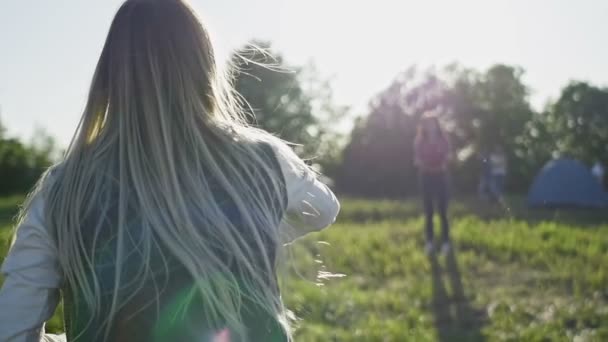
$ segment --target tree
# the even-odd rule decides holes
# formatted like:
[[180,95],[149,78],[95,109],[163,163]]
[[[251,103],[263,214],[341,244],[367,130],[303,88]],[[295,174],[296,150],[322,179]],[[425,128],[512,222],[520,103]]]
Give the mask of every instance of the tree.
[[485,73],[476,85],[477,89],[477,98],[475,102],[479,107],[476,127],[477,131],[477,145],[490,147],[501,145],[514,152],[517,148],[514,137],[521,135],[526,123],[531,119],[532,111],[528,99],[528,88],[522,83],[523,69],[504,65],[495,65]]
[[509,161],[509,173],[507,181],[507,185],[511,190],[524,191],[528,188],[533,176],[529,170],[525,154],[526,148],[520,144],[521,136],[525,134],[526,127],[533,116],[533,111],[529,103],[528,96],[529,92],[527,86],[522,82],[523,69],[505,65],[495,65],[484,74],[476,85],[477,89],[477,97],[475,101],[479,109],[477,113],[479,114],[475,126],[477,130],[476,139],[477,151],[485,150],[491,150],[499,146],[503,148]]
[[416,171],[413,165],[413,144],[418,119],[425,112],[438,109],[445,93],[445,86],[432,71],[422,72],[413,67],[398,76],[388,88],[376,96],[370,103],[368,116],[358,120],[351,134],[351,139],[344,152],[344,161],[337,181],[338,189],[342,192],[354,195],[380,197],[400,197],[413,194],[416,190]]
[[454,188],[458,191],[474,191],[480,172],[480,164],[476,156],[482,151],[501,146],[506,150],[512,166],[513,180],[510,187],[519,189],[527,186],[529,176],[522,174],[527,170],[519,166],[523,156],[518,141],[533,113],[527,98],[528,90],[521,80],[523,73],[521,69],[503,65],[496,65],[482,73],[455,64],[439,70],[433,68],[422,71],[414,67],[400,74],[387,89],[380,93],[371,103],[368,117],[361,120],[351,135],[351,141],[345,150],[340,187],[342,191],[358,195],[391,197],[406,196],[414,193],[416,188],[416,171],[412,163],[413,155],[412,147],[419,117],[426,112],[433,112],[439,116],[450,139],[455,158],[452,167]]
[[592,163],[597,160],[608,161],[608,89],[596,87],[583,82],[572,82],[563,89],[559,98],[555,103],[549,105],[542,118],[543,129],[547,131],[549,138],[553,145],[553,155],[572,157],[588,163]]
[[56,147],[54,139],[47,134],[41,129],[37,129],[35,137],[30,145],[24,144],[18,139],[5,137],[3,129],[0,136],[0,195],[23,193],[29,191],[48,166],[50,166],[54,158]]
[[4,195],[17,193],[25,191],[35,183],[33,171],[31,167],[31,159],[28,149],[16,139],[2,139],[0,142],[0,194]]
[[277,135],[288,141],[302,145],[298,152],[307,157],[323,156],[315,161],[327,170],[335,167],[337,155],[334,151],[339,145],[339,138],[330,123],[344,116],[346,108],[333,105],[333,95],[328,82],[319,80],[318,75],[313,67],[304,68],[288,66],[281,55],[273,50],[269,43],[257,41],[253,42],[237,50],[231,58],[234,75],[234,86],[245,101],[250,118],[250,123]]
[[54,137],[47,133],[47,131],[42,127],[36,127],[32,136],[27,146],[30,153],[31,165],[38,175],[46,170],[51,164],[59,159],[61,152]]

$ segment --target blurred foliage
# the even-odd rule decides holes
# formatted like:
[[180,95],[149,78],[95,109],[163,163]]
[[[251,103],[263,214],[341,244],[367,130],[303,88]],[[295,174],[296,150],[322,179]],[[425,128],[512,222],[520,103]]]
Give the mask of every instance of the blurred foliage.
[[537,113],[531,107],[528,100],[529,90],[522,80],[524,72],[521,68],[504,65],[494,65],[483,73],[454,64],[438,70],[433,68],[424,70],[413,67],[397,76],[391,85],[371,101],[368,115],[358,119],[343,154],[343,163],[336,183],[341,192],[360,196],[393,198],[415,194],[417,187],[417,172],[413,164],[413,143],[419,118],[426,112],[432,112],[440,117],[451,141],[454,156],[451,171],[453,189],[458,192],[470,193],[476,189],[483,157],[498,147],[504,150],[509,162],[508,191],[525,192],[542,166],[550,159],[565,156],[581,160],[589,165],[595,161],[608,162],[608,90],[575,81],[564,88],[558,100],[549,104],[543,112]]
[[334,128],[345,115],[347,108],[334,105],[332,91],[328,81],[320,79],[313,64],[303,67],[296,67],[288,65],[280,54],[275,51],[269,43],[260,41],[253,41],[234,52],[231,61],[234,86],[242,98],[244,107],[248,111],[250,122],[254,125],[264,129],[290,142],[302,145],[296,149],[301,156],[313,159],[312,163],[318,164],[326,174],[332,174],[339,162],[341,146],[341,137]]
[[344,161],[338,182],[339,189],[345,193],[379,197],[399,197],[414,194],[416,187],[416,172],[413,162],[413,143],[419,118],[425,113],[432,112],[440,116],[453,148],[453,183],[457,190],[471,191],[475,188],[480,165],[478,156],[497,147],[505,148],[511,167],[511,188],[525,189],[531,176],[521,165],[522,153],[529,146],[521,146],[518,137],[524,133],[526,125],[533,118],[533,112],[528,102],[528,91],[521,79],[523,73],[521,69],[503,65],[495,65],[482,74],[455,64],[439,70],[433,69],[423,70],[413,67],[402,73],[370,103],[369,116],[358,121],[344,154]]
[[522,165],[531,171],[539,169],[545,161],[552,158],[565,157],[577,159],[589,165],[599,161],[608,166],[608,89],[596,87],[584,82],[572,82],[564,88],[556,101],[548,104],[542,112],[535,114],[527,124],[525,134],[519,137],[521,146],[527,147],[521,150],[522,156]]
[[606,161],[608,154],[608,88],[598,88],[583,82],[573,82],[564,88],[558,100],[549,106],[541,118],[546,131],[554,144],[553,151],[560,155],[572,157],[588,163],[592,163],[598,160]]
[[29,191],[47,167],[51,165],[56,153],[56,145],[54,139],[47,134],[41,128],[37,129],[31,142],[27,144],[15,138],[7,137],[4,128],[0,128],[0,195],[15,194],[19,194]]
[[280,54],[273,50],[269,43],[254,41],[235,52],[232,59],[235,86],[249,107],[252,123],[285,139],[302,145],[298,151],[302,156],[316,158],[313,162],[319,164],[323,172],[335,180],[337,189],[342,193],[360,196],[394,198],[413,195],[417,189],[417,172],[413,164],[413,142],[419,117],[428,111],[440,116],[449,137],[453,150],[451,177],[453,190],[462,193],[474,192],[477,186],[484,156],[497,148],[505,150],[508,163],[507,189],[512,192],[525,192],[542,166],[553,157],[568,156],[590,164],[596,161],[608,162],[608,91],[582,82],[573,82],[564,88],[560,97],[541,112],[534,111],[529,102],[530,90],[523,81],[524,71],[521,67],[498,64],[481,71],[454,64],[441,68],[423,69],[412,67],[399,74],[390,85],[371,100],[366,115],[356,118],[349,139],[337,133],[348,109],[334,105],[329,82],[320,80],[314,66],[296,67],[287,65]]
[[[292,66],[267,42],[255,40],[234,51],[230,63],[233,84],[240,95],[250,123],[298,145],[295,151],[335,181],[337,190],[346,194],[370,197],[395,198],[413,195],[417,190],[417,173],[413,164],[413,143],[419,118],[426,112],[437,113],[449,136],[453,151],[451,170],[452,190],[461,193],[472,193],[477,187],[483,157],[499,146],[505,151],[508,162],[507,191],[520,193],[525,192],[540,169],[550,159],[565,156],[577,159],[589,165],[597,161],[608,164],[608,89],[594,86],[584,82],[573,82],[564,87],[558,99],[550,103],[540,112],[533,111],[529,102],[529,89],[523,81],[524,69],[499,63],[481,72],[455,63],[442,68],[423,69],[412,67],[397,75],[393,82],[370,101],[367,113],[359,118],[348,117],[349,108],[336,105],[329,81],[321,78],[314,65]],[[6,136],[4,128],[0,126],[0,195],[27,190],[45,167],[56,158],[56,148],[53,139],[39,130],[34,141],[27,144]],[[349,136],[343,133],[347,119],[355,122]]]

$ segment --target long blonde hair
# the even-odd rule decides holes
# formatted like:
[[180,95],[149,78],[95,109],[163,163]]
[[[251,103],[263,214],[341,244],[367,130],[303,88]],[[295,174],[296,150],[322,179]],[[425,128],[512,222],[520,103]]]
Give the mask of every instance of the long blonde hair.
[[[180,0],[128,0],[120,8],[112,24],[92,81],[87,103],[79,127],[62,162],[40,184],[34,194],[44,194],[46,220],[56,241],[60,264],[67,285],[80,291],[83,300],[92,314],[100,313],[100,281],[94,273],[97,246],[81,231],[85,223],[96,232],[110,229],[115,235],[116,267],[113,279],[114,292],[104,327],[106,340],[117,314],[126,300],[117,294],[125,284],[123,265],[128,253],[127,242],[133,239],[128,222],[135,214],[138,219],[137,249],[144,261],[133,273],[136,291],[144,288],[151,271],[148,264],[155,246],[163,245],[194,279],[195,291],[211,310],[210,319],[223,322],[237,335],[246,340],[247,332],[241,314],[241,296],[247,287],[248,298],[282,322],[286,335],[290,336],[285,310],[279,294],[267,282],[275,267],[271,257],[280,247],[281,239],[278,225],[286,201],[281,195],[284,186],[257,146],[257,142],[277,143],[275,137],[246,125],[234,92],[217,69],[208,34],[191,8]],[[212,186],[219,186],[235,205],[242,225],[237,228],[214,197]],[[232,256],[231,265],[216,254],[218,247]],[[282,200],[278,202],[267,201],[269,193]],[[262,262],[252,262],[262,250]],[[253,238],[243,239],[243,231]],[[260,178],[270,179],[271,183],[261,182]],[[201,229],[201,216],[206,227]]]

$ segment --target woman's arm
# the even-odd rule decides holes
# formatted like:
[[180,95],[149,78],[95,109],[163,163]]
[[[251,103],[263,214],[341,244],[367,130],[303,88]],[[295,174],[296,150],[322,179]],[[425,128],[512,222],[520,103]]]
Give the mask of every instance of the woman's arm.
[[0,291],[0,341],[11,342],[65,341],[65,336],[49,335],[44,335],[44,324],[52,316],[59,301],[59,289],[61,282],[61,276],[58,263],[56,249],[45,228],[43,217],[44,210],[42,201],[39,197],[34,199],[28,212],[18,228],[16,238],[8,254],[3,263],[1,270],[5,277],[5,281]]
[[324,184],[319,181],[313,171],[309,169],[299,157],[287,146],[278,146],[275,150],[285,181],[287,194],[287,209],[281,224],[282,239],[284,243],[288,243],[308,233],[321,230],[332,224],[335,220],[340,208],[339,202],[331,190]]

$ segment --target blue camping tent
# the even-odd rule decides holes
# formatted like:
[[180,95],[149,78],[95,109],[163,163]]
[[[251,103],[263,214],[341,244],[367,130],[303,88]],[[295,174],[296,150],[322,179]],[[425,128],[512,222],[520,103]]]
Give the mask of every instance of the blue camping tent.
[[552,207],[561,207],[565,206],[578,207],[588,207],[599,208],[608,206],[608,196],[604,191],[600,183],[583,164],[577,161],[569,159],[559,159],[548,162],[537,176],[533,183],[528,195],[528,205],[537,207],[541,206]]

